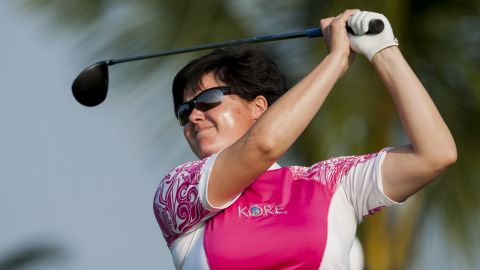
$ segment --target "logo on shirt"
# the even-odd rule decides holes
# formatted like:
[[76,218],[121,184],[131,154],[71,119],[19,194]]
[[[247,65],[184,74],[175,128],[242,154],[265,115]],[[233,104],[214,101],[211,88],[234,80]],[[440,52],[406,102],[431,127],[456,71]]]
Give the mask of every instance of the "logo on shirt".
[[240,218],[243,217],[252,217],[269,216],[274,215],[287,214],[287,210],[286,212],[281,206],[277,205],[267,205],[269,204],[261,206],[257,205],[253,205],[249,207],[244,207],[238,206],[238,213]]

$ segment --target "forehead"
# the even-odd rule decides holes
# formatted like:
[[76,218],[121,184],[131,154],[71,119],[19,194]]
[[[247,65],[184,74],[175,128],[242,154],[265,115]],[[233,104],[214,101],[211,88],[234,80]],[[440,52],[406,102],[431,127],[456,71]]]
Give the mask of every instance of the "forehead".
[[205,90],[211,88],[226,85],[216,77],[213,72],[210,72],[203,75],[195,88],[191,89],[188,88],[184,90],[183,97],[183,101],[191,100],[194,97]]

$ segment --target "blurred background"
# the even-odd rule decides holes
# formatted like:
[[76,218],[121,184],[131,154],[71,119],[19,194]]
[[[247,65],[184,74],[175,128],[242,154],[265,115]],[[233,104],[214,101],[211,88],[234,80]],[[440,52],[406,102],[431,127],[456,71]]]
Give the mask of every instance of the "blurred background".
[[[403,206],[389,209],[369,218],[359,227],[358,234],[364,248],[366,269],[480,269],[480,180],[480,157],[477,153],[480,148],[480,1],[454,0],[327,1],[203,0],[126,1],[100,0],[67,1],[57,0],[0,0],[0,11],[0,105],[0,269],[173,269],[170,255],[152,211],[153,194],[161,178],[179,163],[194,159],[174,117],[170,87],[175,72],[190,60],[205,52],[180,55],[110,67],[110,95],[99,107],[87,108],[76,103],[71,94],[71,82],[84,67],[101,60],[216,41],[300,30],[316,26],[321,18],[336,15],[346,8],[357,8],[383,13],[389,18],[403,53],[429,91],[456,139],[459,160],[436,182],[409,199]],[[404,144],[406,140],[392,102],[366,59],[358,56],[353,66],[337,85],[318,115],[280,164],[306,165],[333,156],[375,152],[386,146]],[[291,86],[316,65],[327,52],[322,39],[310,40],[302,39],[258,45],[267,50],[286,74]]]

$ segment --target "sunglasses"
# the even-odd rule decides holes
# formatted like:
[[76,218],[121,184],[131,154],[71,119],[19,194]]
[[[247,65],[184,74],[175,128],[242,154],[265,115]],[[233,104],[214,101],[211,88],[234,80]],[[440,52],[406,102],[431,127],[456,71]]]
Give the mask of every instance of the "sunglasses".
[[179,121],[181,126],[183,126],[187,124],[189,120],[189,116],[194,108],[204,112],[209,110],[221,104],[223,100],[224,95],[233,93],[230,90],[231,88],[227,86],[219,86],[217,87],[209,88],[200,93],[189,101],[182,103],[178,108],[177,113],[177,117]]

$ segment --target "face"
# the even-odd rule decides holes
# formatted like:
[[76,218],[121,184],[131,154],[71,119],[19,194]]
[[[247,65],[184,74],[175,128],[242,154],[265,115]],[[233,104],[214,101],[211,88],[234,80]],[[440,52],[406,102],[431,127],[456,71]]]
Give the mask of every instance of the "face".
[[[224,95],[223,102],[219,105],[204,112],[194,108],[188,119],[188,123],[184,127],[184,135],[192,150],[198,157],[202,159],[220,151],[237,141],[255,122],[258,117],[255,101],[249,102],[235,95],[232,94],[228,95]],[[215,78],[211,72],[202,77],[201,86],[195,93],[184,95],[184,101],[188,101],[206,89],[218,86],[225,86],[225,84]]]

